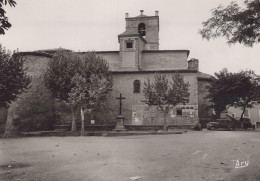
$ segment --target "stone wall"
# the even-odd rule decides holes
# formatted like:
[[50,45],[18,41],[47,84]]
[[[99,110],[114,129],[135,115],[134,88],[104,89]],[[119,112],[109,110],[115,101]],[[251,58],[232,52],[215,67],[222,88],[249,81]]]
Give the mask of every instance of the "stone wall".
[[[97,51],[96,54],[101,57],[105,59],[108,63],[109,64],[109,68],[111,71],[118,70],[118,67],[120,67],[119,62],[119,51]],[[79,54],[83,54],[85,53],[81,53]]]
[[141,65],[142,65],[141,69],[144,70],[172,70],[183,69],[187,69],[188,66],[187,61],[187,52],[189,51],[143,51],[142,57],[142,61]]
[[203,80],[199,79],[198,82],[198,89],[199,95],[198,93],[199,110],[199,117],[202,118],[209,118],[212,114],[212,110],[207,109],[207,108],[210,104],[209,100],[204,98],[208,95],[208,89],[206,87],[210,85],[210,82],[207,80]]
[[[163,124],[163,114],[155,109],[149,107],[143,103],[144,97],[142,93],[133,93],[133,84],[134,80],[140,80],[141,84],[141,91],[142,91],[144,83],[148,78],[153,79],[154,73],[132,73],[128,74],[122,73],[117,73],[113,74],[114,82],[113,91],[108,95],[106,103],[104,108],[99,108],[97,112],[95,112],[93,118],[86,116],[86,124],[90,124],[90,119],[95,119],[97,124],[112,124],[116,122],[116,118],[119,114],[119,100],[115,98],[118,98],[121,92],[121,95],[127,98],[123,100],[122,113],[126,117],[125,124],[130,125],[158,125]],[[168,124],[177,125],[185,125],[194,124],[198,122],[198,93],[197,80],[196,73],[182,73],[185,81],[190,83],[190,89],[189,87],[190,97],[190,102],[186,105],[181,105],[177,106],[169,112],[168,117]],[[66,124],[70,122],[71,118],[70,110],[64,103],[58,102],[55,108],[57,115],[61,121],[62,124]],[[177,115],[177,109],[182,109],[182,115]],[[164,73],[170,78],[171,73]],[[78,118],[78,122],[80,122]]]
[[[103,51],[96,52],[98,56],[99,56],[105,59],[109,64],[109,69],[112,71],[129,71],[138,70],[138,63],[139,65],[141,70],[170,70],[187,69],[188,67],[187,56],[189,52],[189,51],[185,50],[175,51],[176,50],[171,51],[163,50],[159,51],[153,50],[155,51],[142,51],[142,49],[144,45],[141,39],[135,38],[136,39],[132,39],[135,41],[134,46],[138,46],[139,47],[134,47],[135,51],[130,51],[130,52],[134,54],[132,59],[127,58],[124,54],[128,53],[129,51],[125,51],[122,46],[124,46],[124,44],[122,41],[120,44],[123,51],[119,53],[119,51]],[[134,65],[134,67],[124,67],[121,60],[120,59],[121,56],[121,59],[125,58],[124,62],[125,61],[129,61],[129,64]],[[85,53],[79,53],[83,55]],[[139,52],[137,49],[139,49],[140,48]],[[124,63],[127,64],[127,62]]]
[[[111,119],[115,119],[115,118],[119,113],[119,102],[116,98],[121,94],[127,98],[123,100],[122,114],[126,117],[125,124],[158,124],[162,124],[162,114],[157,111],[150,111],[147,107],[142,101],[144,97],[142,93],[133,93],[133,84],[134,80],[140,80],[141,84],[141,92],[144,86],[144,82],[149,78],[153,81],[154,73],[138,73],[134,73],[130,74],[119,73],[113,74],[114,79],[114,83],[113,90],[109,96],[107,102],[107,106],[110,107],[110,113]],[[189,82],[190,84],[189,93],[190,91],[190,100],[188,104],[194,110],[188,112],[193,112],[191,117],[187,118],[187,116],[180,117],[176,116],[176,111],[177,107],[172,111],[168,115],[170,119],[170,124],[192,124],[198,120],[198,95],[197,78],[196,73],[181,73],[184,77],[185,82]],[[136,111],[136,114],[142,114],[138,116],[145,116],[141,122],[137,123],[133,121],[133,110],[138,110],[139,112]],[[169,79],[172,73],[165,73]],[[153,117],[153,122],[150,121]],[[183,106],[180,105],[182,109]],[[152,115],[153,113],[154,117]]]

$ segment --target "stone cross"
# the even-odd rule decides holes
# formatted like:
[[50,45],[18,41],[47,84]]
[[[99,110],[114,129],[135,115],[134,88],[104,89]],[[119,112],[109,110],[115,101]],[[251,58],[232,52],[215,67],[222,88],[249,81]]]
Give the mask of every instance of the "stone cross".
[[115,99],[119,99],[120,106],[119,109],[119,115],[121,115],[122,111],[122,100],[127,98],[123,97],[122,96],[120,92],[120,96]]

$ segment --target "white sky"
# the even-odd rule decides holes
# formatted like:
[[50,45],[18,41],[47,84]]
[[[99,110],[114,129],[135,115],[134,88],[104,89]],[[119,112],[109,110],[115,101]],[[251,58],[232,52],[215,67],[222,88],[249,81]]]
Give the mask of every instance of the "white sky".
[[[5,35],[0,36],[0,43],[8,49],[13,50],[18,49],[21,51],[31,51],[43,49],[59,48],[60,47],[77,51],[85,51],[94,50],[98,51],[115,50],[119,50],[117,35],[125,31],[125,13],[128,12],[130,17],[141,15],[139,10],[144,9],[144,14],[149,16],[154,15],[155,10],[159,10],[160,26],[160,30],[159,34],[160,40],[160,50],[167,50],[186,49],[190,50],[189,58],[196,58],[200,60],[200,71],[211,74],[218,72],[225,67],[232,71],[251,69],[260,75],[260,44],[256,44],[253,48],[243,46],[239,44],[228,46],[225,39],[217,39],[208,41],[202,39],[198,32],[202,25],[200,24],[211,16],[210,10],[221,4],[225,5],[229,4],[232,0],[16,0],[17,4],[16,8],[6,8],[9,19],[12,25],[11,29],[7,31]],[[237,0],[241,5],[244,0]]]

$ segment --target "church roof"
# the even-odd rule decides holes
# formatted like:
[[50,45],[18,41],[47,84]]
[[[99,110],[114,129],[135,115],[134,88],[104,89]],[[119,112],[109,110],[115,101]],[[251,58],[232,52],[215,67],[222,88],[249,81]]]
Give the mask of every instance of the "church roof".
[[56,51],[60,50],[68,52],[73,50],[71,50],[63,48],[54,48],[52,49],[48,49],[36,50],[32,52],[43,52],[52,54],[56,53]]
[[199,72],[198,73],[198,79],[203,80],[208,80],[209,81],[213,78],[215,78],[213,76],[205,73]]
[[47,49],[32,51],[22,52],[18,52],[18,54],[22,55],[26,55],[41,56],[51,58],[52,58],[52,57],[56,52],[56,51],[60,50],[65,51],[69,52],[67,51],[72,51],[72,50],[61,48],[54,48],[52,49]]
[[136,36],[141,35],[136,31],[138,30],[134,30],[134,32],[131,28],[130,30],[126,30],[126,31],[118,35],[119,36],[127,36],[125,35],[129,36],[133,36],[138,35]]
[[137,36],[141,39],[146,43],[146,40],[138,33],[137,29],[129,29],[124,32],[118,35],[118,37],[128,37]]
[[30,55],[34,56],[38,56],[52,58],[53,54],[48,53],[44,52],[20,52],[16,53],[22,56]]

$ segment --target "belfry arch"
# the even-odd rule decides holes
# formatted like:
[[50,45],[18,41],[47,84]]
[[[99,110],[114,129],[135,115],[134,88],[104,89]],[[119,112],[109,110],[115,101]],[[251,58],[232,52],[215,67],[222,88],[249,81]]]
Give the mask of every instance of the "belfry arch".
[[144,23],[140,23],[138,26],[138,33],[142,36],[146,36],[146,25]]

